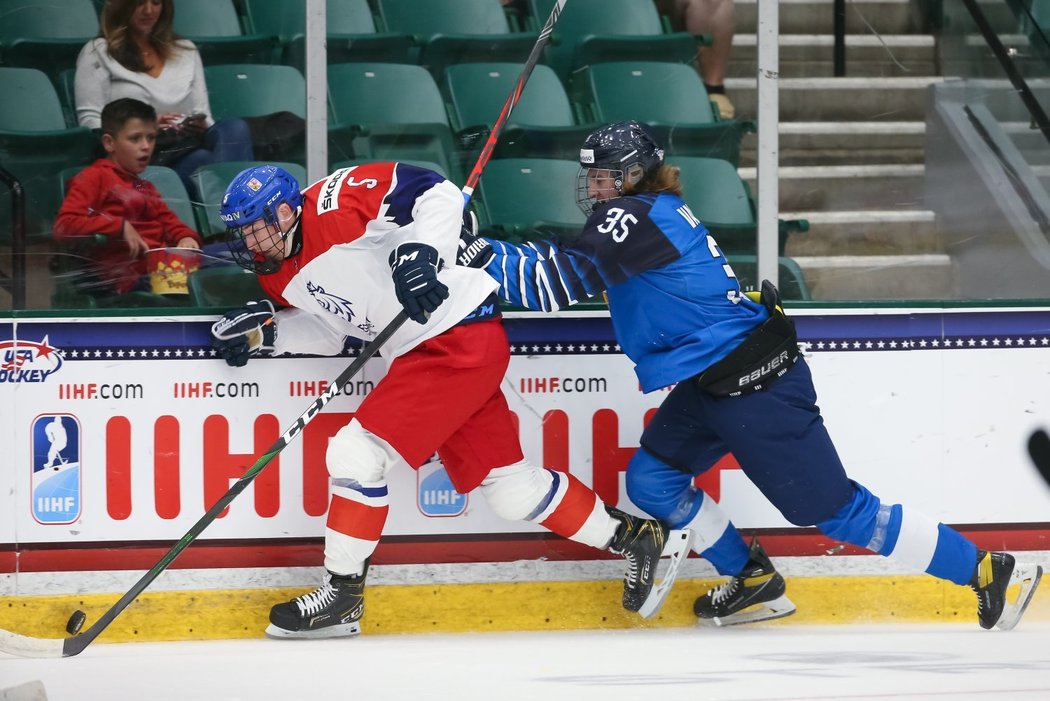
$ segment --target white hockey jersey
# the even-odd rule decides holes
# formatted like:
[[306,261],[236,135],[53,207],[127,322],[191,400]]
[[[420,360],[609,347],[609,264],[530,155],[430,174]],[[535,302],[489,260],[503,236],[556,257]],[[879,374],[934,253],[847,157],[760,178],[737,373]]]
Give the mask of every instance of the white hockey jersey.
[[426,325],[407,321],[391,338],[381,353],[388,358],[398,357],[425,340],[444,332],[472,313],[498,286],[485,271],[455,265],[463,211],[462,191],[437,173],[404,163],[372,163],[338,170],[304,190],[301,223],[302,248],[297,255],[287,258],[276,273],[259,276],[264,290],[277,302],[289,308],[278,311],[275,353],[336,354],[343,349],[346,335],[370,341],[403,309],[396,298],[389,263],[390,253],[401,243],[415,241],[432,245],[445,263],[438,277],[449,289],[449,297],[433,312]]

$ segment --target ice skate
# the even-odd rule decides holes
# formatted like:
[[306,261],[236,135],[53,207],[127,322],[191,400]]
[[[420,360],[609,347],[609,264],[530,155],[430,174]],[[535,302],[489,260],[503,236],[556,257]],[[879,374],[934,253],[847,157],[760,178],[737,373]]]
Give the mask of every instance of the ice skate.
[[[1014,556],[1008,553],[978,550],[977,564],[969,585],[976,592],[978,600],[978,617],[981,627],[985,629],[998,628],[1002,630],[1010,630],[1016,626],[1029,603],[1040,581],[1042,572],[1041,566],[1024,563],[1016,563]],[[1016,595],[1010,601],[1009,590],[1016,586]]]
[[329,573],[329,580],[319,588],[285,603],[275,605],[270,611],[270,623],[265,632],[268,637],[281,639],[294,638],[307,638],[312,639],[356,636],[360,633],[360,622],[363,612],[363,591],[368,566],[361,575],[342,576]]
[[777,572],[757,540],[753,540],[749,552],[749,559],[741,573],[697,599],[694,604],[694,612],[702,623],[710,622],[717,626],[735,625],[779,618],[793,614],[797,608],[785,595],[786,585],[782,576]]
[[[691,539],[691,530],[670,531],[659,522],[630,515],[611,507],[606,507],[609,514],[620,522],[609,548],[613,552],[623,555],[627,561],[628,567],[624,580],[623,607],[646,618],[650,617],[658,611],[675,580],[680,563],[687,555]],[[654,587],[656,571],[660,558],[665,555],[670,556],[671,560],[662,580]]]

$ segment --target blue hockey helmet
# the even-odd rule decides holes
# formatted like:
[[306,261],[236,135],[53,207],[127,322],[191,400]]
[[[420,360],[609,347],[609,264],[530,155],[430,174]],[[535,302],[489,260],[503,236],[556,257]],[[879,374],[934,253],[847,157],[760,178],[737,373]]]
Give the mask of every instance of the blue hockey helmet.
[[[292,251],[287,240],[292,230],[281,232],[276,210],[280,204],[286,203],[296,211],[302,204],[302,196],[299,183],[283,168],[273,165],[261,165],[242,170],[229,184],[220,206],[220,218],[226,224],[230,240],[230,247],[235,259],[241,266],[258,273],[264,274],[276,272],[282,259]],[[257,230],[250,231],[246,228],[260,220],[264,221],[269,237],[260,242]],[[251,245],[246,238],[249,234],[254,237]]]
[[648,127],[636,121],[625,121],[605,125],[587,136],[580,150],[580,170],[577,183],[577,201],[584,213],[590,215],[601,199],[589,193],[589,180],[592,169],[607,170],[612,186],[619,195],[624,194],[624,184],[634,185],[657,170],[664,163],[664,151],[657,142],[656,137]]

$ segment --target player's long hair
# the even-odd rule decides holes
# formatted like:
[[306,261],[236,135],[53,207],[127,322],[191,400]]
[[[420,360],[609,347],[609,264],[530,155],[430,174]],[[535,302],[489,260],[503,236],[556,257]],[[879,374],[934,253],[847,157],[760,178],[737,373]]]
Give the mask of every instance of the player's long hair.
[[664,164],[633,185],[625,183],[623,187],[623,194],[626,195],[645,192],[660,193],[669,193],[681,197],[682,193],[682,187],[680,181],[680,169],[676,166]]
[[[130,26],[131,17],[139,3],[139,0],[107,0],[101,15],[100,26],[100,36],[106,40],[108,53],[128,70],[139,72],[147,72],[151,67],[146,65],[140,52],[131,37]],[[174,0],[162,0],[162,7],[160,17],[147,39],[150,45],[164,61],[168,61],[179,48],[176,43],[177,37],[173,30]]]

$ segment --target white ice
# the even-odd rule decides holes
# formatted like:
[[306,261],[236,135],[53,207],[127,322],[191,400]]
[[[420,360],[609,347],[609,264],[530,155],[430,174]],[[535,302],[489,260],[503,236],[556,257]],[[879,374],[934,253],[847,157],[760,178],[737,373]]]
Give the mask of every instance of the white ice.
[[0,690],[34,680],[43,681],[48,701],[314,701],[323,699],[588,701],[634,699],[708,701],[824,701],[830,699],[892,700],[929,699],[1018,701],[1050,699],[1050,625],[1024,622],[1011,633],[981,631],[976,625],[784,626],[568,632],[405,635],[376,635],[329,641],[278,641],[260,640],[116,644],[94,643],[77,657],[51,660],[19,659],[0,655]]

